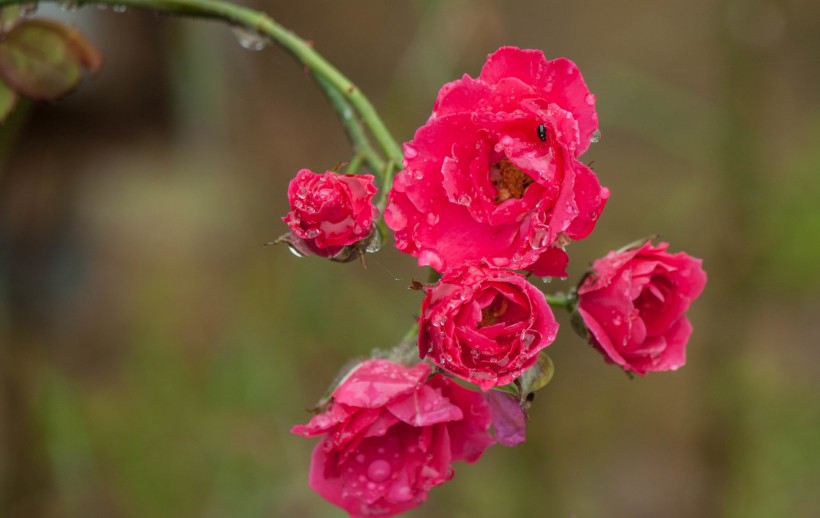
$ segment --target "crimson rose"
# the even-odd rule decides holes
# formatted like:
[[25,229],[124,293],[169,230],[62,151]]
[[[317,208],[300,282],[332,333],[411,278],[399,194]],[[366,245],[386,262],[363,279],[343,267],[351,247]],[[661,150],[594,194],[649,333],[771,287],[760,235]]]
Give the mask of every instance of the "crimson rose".
[[514,269],[529,269],[539,276],[564,276],[567,259],[562,247],[572,239],[581,239],[591,232],[610,192],[601,186],[594,172],[575,158],[587,149],[598,125],[594,95],[590,93],[575,64],[564,58],[548,61],[540,51],[503,47],[489,57],[477,79],[466,76],[441,88],[430,118],[404,147],[404,169],[396,175],[385,212],[385,222],[395,233],[397,249],[417,257],[420,266],[429,265],[441,272],[468,262],[485,261],[496,266]]
[[446,272],[437,284],[427,290],[419,320],[419,351],[422,358],[428,356],[437,365],[451,373],[479,386],[485,391],[493,387],[510,383],[525,370],[535,364],[539,351],[551,344],[557,335],[558,325],[542,293],[520,274],[486,265],[472,265]]
[[590,273],[578,288],[578,312],[587,328],[593,345],[604,354],[605,359],[639,375],[652,371],[674,370],[685,364],[685,348],[693,327],[685,314],[693,300],[701,294],[706,282],[706,275],[701,266],[702,261],[681,252],[674,254],[667,253],[668,243],[661,243],[656,247],[647,241],[643,246],[619,252],[612,251],[605,257],[594,262]]
[[488,432],[491,422],[489,406],[481,394],[464,388],[440,374],[431,376],[431,367],[424,362],[409,368],[380,358],[361,363],[334,391],[330,405],[324,413],[314,416],[308,424],[294,426],[291,432],[307,437],[325,435],[313,452],[309,478],[310,486],[330,502],[341,507],[355,517],[388,517],[418,506],[425,500],[430,489],[453,477],[452,461],[462,460],[473,463],[494,441]]
[[311,254],[343,260],[351,259],[352,254],[344,253],[345,247],[360,242],[369,238],[374,229],[374,221],[380,214],[371,201],[377,190],[372,175],[338,174],[328,170],[323,174],[317,174],[307,169],[301,169],[289,184],[288,197],[291,211],[282,219],[289,225],[290,233],[280,239],[289,243],[296,253]]

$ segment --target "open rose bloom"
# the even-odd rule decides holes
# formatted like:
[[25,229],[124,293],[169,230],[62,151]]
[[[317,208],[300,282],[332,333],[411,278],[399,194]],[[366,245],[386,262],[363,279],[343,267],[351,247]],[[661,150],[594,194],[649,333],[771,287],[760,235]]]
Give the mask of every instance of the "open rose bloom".
[[356,257],[346,247],[369,239],[374,229],[374,222],[380,213],[371,200],[377,191],[373,175],[338,174],[328,170],[323,174],[317,174],[303,168],[290,183],[288,189],[290,210],[283,220],[288,226],[291,232],[279,239],[288,243],[296,253],[303,255],[315,255],[345,261]]
[[332,401],[325,412],[315,416],[308,424],[295,426],[291,431],[305,437],[324,436],[313,452],[309,481],[310,487],[332,503],[341,507],[356,517],[372,516],[381,517],[393,516],[417,506],[425,500],[430,489],[453,477],[452,461],[475,462],[494,441],[488,432],[491,422],[489,406],[481,394],[464,388],[440,374],[430,377],[431,367],[424,362],[409,368],[387,360],[377,359],[361,363],[333,392]]
[[472,265],[445,273],[438,283],[427,290],[419,320],[419,351],[422,358],[426,356],[437,365],[449,372],[479,386],[484,390],[510,383],[524,371],[536,363],[539,352],[553,342],[558,330],[558,325],[542,293],[520,274],[486,265]]
[[664,243],[654,246],[648,242],[639,247],[621,252],[611,252],[605,257],[594,262],[590,274],[578,289],[578,312],[589,332],[593,345],[603,353],[607,361],[620,365],[624,369],[641,375],[651,371],[675,370],[685,364],[685,348],[693,328],[685,314],[693,300],[701,294],[706,282],[706,275],[701,266],[701,260],[682,253],[671,254],[667,252],[668,244]]
[[540,276],[564,276],[567,259],[562,247],[572,240],[582,239],[591,232],[609,194],[589,168],[577,159],[588,147],[598,126],[594,95],[590,93],[576,66],[567,59],[547,60],[541,51],[504,47],[490,56],[477,79],[466,76],[444,86],[439,93],[431,116],[404,148],[404,169],[396,176],[385,213],[385,222],[395,232],[396,246],[403,252],[416,256],[420,266],[429,265],[441,272],[468,262],[485,261],[493,265],[515,269],[527,269]]

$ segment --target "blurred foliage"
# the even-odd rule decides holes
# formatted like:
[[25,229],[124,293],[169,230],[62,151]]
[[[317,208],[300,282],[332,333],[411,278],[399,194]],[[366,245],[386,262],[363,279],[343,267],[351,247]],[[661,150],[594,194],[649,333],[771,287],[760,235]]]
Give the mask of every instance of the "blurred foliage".
[[[88,86],[55,104],[20,105],[0,131],[0,516],[343,516],[306,487],[309,456],[314,443],[291,435],[346,360],[399,341],[417,313],[421,295],[405,287],[427,275],[389,245],[362,267],[293,257],[282,247],[261,246],[283,232],[287,182],[300,167],[324,170],[350,158],[342,129],[319,92],[282,51],[248,52],[223,25],[91,9],[72,13],[41,7],[37,14],[76,23],[105,53],[106,65]],[[684,370],[630,381],[570,332],[570,320],[561,314],[562,333],[550,350],[556,376],[532,403],[527,442],[515,448],[494,447],[475,465],[456,464],[456,477],[409,516],[441,517],[526,516],[569,517],[815,517],[820,506],[820,406],[817,402],[820,284],[818,108],[820,9],[811,0],[699,0],[684,2],[386,2],[259,1],[254,4],[313,43],[369,94],[399,138],[407,140],[428,115],[439,85],[466,72],[476,76],[486,54],[503,44],[542,48],[550,58],[564,54],[577,62],[598,99],[603,138],[586,156],[613,194],[594,234],[571,248],[573,279],[595,258],[638,237],[658,232],[677,249],[703,258],[710,284],[690,314],[695,327]],[[571,281],[555,281],[543,290],[565,290]]]

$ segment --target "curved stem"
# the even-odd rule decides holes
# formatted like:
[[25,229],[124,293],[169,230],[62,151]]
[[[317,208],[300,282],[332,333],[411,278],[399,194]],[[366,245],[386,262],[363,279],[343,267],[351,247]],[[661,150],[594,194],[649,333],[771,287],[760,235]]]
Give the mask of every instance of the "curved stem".
[[351,106],[343,96],[326,81],[323,77],[314,75],[315,80],[337,112],[344,127],[356,154],[350,164],[358,158],[366,160],[373,172],[383,179],[382,173],[385,169],[385,162],[373,148],[358,117]]
[[[79,7],[86,5],[111,6],[120,9],[128,8],[151,11],[165,14],[196,17],[222,21],[245,29],[272,40],[288,52],[298,61],[307,67],[313,76],[321,78],[353,106],[387,158],[396,166],[402,163],[403,158],[401,149],[384,124],[371,103],[355,84],[312,48],[311,44],[276,22],[269,16],[261,12],[221,0],[69,0],[72,6]],[[394,171],[390,170],[383,179],[383,189],[389,190]],[[10,5],[27,3],[31,0],[2,0],[0,5]],[[56,3],[60,0],[42,0]]]

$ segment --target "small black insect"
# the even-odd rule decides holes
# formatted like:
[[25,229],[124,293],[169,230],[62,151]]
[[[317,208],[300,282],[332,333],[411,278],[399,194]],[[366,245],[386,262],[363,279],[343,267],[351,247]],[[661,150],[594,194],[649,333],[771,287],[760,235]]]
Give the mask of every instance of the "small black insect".
[[537,131],[538,137],[542,142],[546,142],[547,140],[547,132],[545,124],[541,123],[537,128]]

